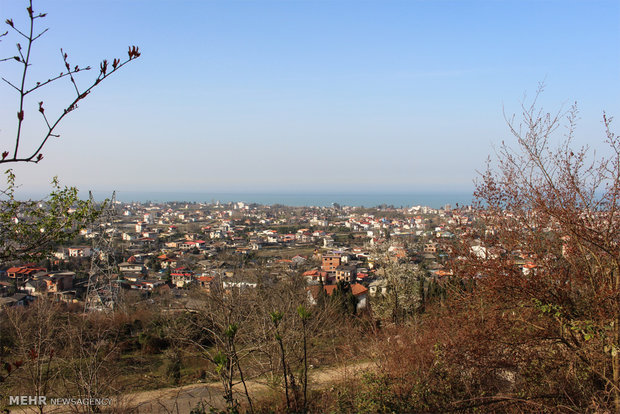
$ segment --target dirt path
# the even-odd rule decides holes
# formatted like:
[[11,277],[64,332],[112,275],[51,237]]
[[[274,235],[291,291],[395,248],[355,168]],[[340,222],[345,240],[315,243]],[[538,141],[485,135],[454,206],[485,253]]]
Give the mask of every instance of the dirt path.
[[[163,389],[129,394],[125,396],[127,406],[137,407],[135,412],[142,413],[162,413],[189,414],[198,404],[204,403],[208,412],[208,407],[213,407],[217,409],[222,409],[226,406],[222,396],[223,386],[219,383],[206,383],[204,384],[193,384],[180,387]],[[370,362],[364,362],[355,364],[314,370],[309,372],[309,387],[314,388],[320,388],[334,382],[342,380],[372,369],[374,364]],[[254,398],[269,391],[269,386],[256,380],[247,381],[249,394]],[[246,401],[243,391],[243,386],[240,384],[235,387],[235,398],[242,403]]]

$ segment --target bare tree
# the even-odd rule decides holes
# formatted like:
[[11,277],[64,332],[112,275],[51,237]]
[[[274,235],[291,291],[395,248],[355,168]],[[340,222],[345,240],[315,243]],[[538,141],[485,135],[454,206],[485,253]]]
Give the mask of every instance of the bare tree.
[[[496,163],[490,162],[476,189],[478,226],[468,228],[453,263],[456,276],[465,276],[476,283],[472,292],[463,291],[461,295],[481,313],[478,322],[482,326],[496,325],[495,341],[506,340],[505,335],[512,335],[512,345],[500,345],[495,359],[514,367],[514,373],[530,371],[532,361],[557,361],[558,377],[546,372],[547,385],[534,381],[529,384],[532,398],[540,398],[540,394],[554,395],[555,401],[567,401],[579,410],[590,404],[598,409],[620,411],[620,336],[620,139],[611,131],[611,118],[603,114],[606,150],[604,156],[596,155],[587,147],[573,148],[578,114],[576,106],[551,114],[537,108],[538,94],[531,104],[523,104],[520,124],[509,118],[510,129],[516,140],[516,147],[504,143],[500,146]],[[566,127],[565,136],[556,144],[555,138],[562,126]],[[481,336],[480,341],[491,340]]]
[[308,410],[308,390],[310,386],[308,372],[312,360],[318,358],[317,344],[332,336],[336,336],[343,317],[338,311],[337,304],[331,303],[309,307],[308,300],[308,292],[303,284],[292,281],[280,283],[258,294],[260,299],[255,305],[257,309],[255,321],[256,334],[263,344],[262,353],[267,355],[271,364],[268,371],[272,374],[273,384],[279,389],[284,388],[286,410],[296,412]]
[[[135,46],[129,47],[127,59],[114,58],[110,63],[104,59],[99,66],[99,72],[96,78],[85,86],[79,86],[77,76],[82,72],[91,70],[91,66],[81,67],[70,63],[68,54],[61,48],[59,54],[64,66],[64,70],[60,74],[51,76],[46,80],[31,82],[28,77],[35,42],[47,32],[48,28],[40,30],[36,28],[36,23],[45,17],[46,13],[35,12],[32,1],[30,0],[27,9],[29,24],[27,29],[18,28],[10,18],[5,21],[10,31],[23,40],[16,42],[16,55],[3,58],[0,61],[12,62],[22,66],[21,78],[15,82],[2,77],[3,81],[16,92],[18,97],[17,128],[13,150],[7,149],[2,152],[0,164],[6,163],[29,162],[37,163],[43,159],[42,150],[50,138],[60,137],[55,131],[63,119],[71,112],[78,108],[78,104],[88,96],[92,90],[126,64],[140,56],[139,48]],[[33,150],[25,155],[20,155],[20,146],[23,136],[23,126],[26,118],[27,108],[27,99],[40,89],[58,81],[64,78],[68,78],[75,92],[75,97],[61,110],[59,115],[49,117],[42,101],[38,102],[31,111],[38,111],[45,122],[47,128]],[[7,32],[1,36],[7,36]]]
[[251,329],[252,299],[252,291],[244,291],[238,288],[227,289],[217,288],[207,294],[200,292],[194,292],[192,302],[188,305],[187,312],[184,317],[178,318],[169,326],[171,337],[188,344],[197,351],[202,358],[211,363],[216,376],[222,384],[224,391],[223,396],[229,411],[234,412],[238,410],[239,405],[234,393],[235,386],[241,384],[248,406],[249,411],[253,411],[252,400],[248,390],[243,368],[243,363],[248,354],[254,351],[258,345],[254,342]]
[[[63,367],[61,378],[68,395],[76,395],[86,399],[111,398],[118,395],[123,391],[118,378],[117,367],[114,363],[118,350],[121,324],[119,318],[112,314],[102,312],[98,313],[77,314],[71,315],[70,322],[62,327],[62,336],[65,340]],[[91,412],[99,409],[96,407],[75,405],[74,409],[79,412]]]
[[[2,316],[1,322],[11,333],[13,344],[13,350],[12,354],[19,363],[20,367],[10,379],[1,385],[6,388],[19,391],[16,395],[22,395],[26,392],[34,396],[45,396],[54,391],[62,366],[58,361],[62,352],[61,329],[66,319],[58,304],[48,300],[41,299],[36,301],[27,308],[15,307],[6,310]],[[37,405],[37,410],[42,413],[45,407],[44,405]]]

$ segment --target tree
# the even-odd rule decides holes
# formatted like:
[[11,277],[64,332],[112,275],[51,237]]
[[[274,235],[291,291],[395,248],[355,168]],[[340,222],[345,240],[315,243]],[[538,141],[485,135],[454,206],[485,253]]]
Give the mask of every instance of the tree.
[[342,333],[344,318],[340,317],[338,310],[328,302],[322,306],[306,307],[308,293],[303,279],[298,278],[257,290],[254,304],[256,317],[252,324],[255,332],[254,336],[260,345],[260,356],[255,363],[265,365],[264,372],[270,376],[274,386],[283,392],[271,408],[276,411],[299,412],[311,410],[307,407],[314,401],[307,398],[309,384],[308,371],[312,364],[316,364],[324,350],[320,349],[321,345]]
[[285,349],[283,343],[282,336],[278,329],[283,317],[283,313],[278,311],[270,312],[270,317],[273,324],[275,333],[274,336],[278,344],[280,352],[282,371],[283,369],[283,377],[285,388],[285,392],[287,408],[287,412],[291,407],[289,392],[289,386],[288,379],[289,375],[287,366],[286,361],[286,356]]
[[377,273],[386,281],[387,293],[384,297],[378,297],[372,308],[376,317],[383,319],[391,319],[393,323],[400,323],[405,321],[407,317],[412,315],[423,307],[424,295],[424,284],[425,276],[423,270],[417,265],[406,263],[402,263],[395,257],[390,255],[388,250],[378,248],[373,253],[377,260],[379,267]]
[[24,202],[15,199],[15,175],[9,170],[7,174],[8,188],[1,193],[6,197],[0,203],[0,240],[0,260],[41,260],[54,244],[63,243],[72,239],[84,228],[96,219],[100,211],[91,200],[79,200],[77,188],[61,187],[56,179],[52,180],[53,190],[46,200],[39,202],[30,201]]
[[[57,129],[63,120],[102,82],[122,67],[140,56],[139,48],[130,46],[127,59],[102,60],[97,77],[85,86],[79,84],[78,75],[92,68],[70,64],[68,54],[61,49],[60,53],[65,69],[58,75],[52,75],[46,80],[32,81],[29,76],[35,42],[45,34],[47,29],[38,31],[36,24],[47,15],[35,11],[31,0],[26,8],[29,24],[25,30],[17,26],[10,17],[5,22],[10,30],[0,34],[0,40],[6,40],[10,32],[19,39],[16,44],[16,55],[0,59],[1,64],[15,63],[21,66],[19,80],[12,80],[2,77],[3,82],[17,94],[17,123],[14,143],[4,142],[1,149],[0,164],[19,163],[39,163],[43,158],[42,150],[51,138],[58,138]],[[12,371],[9,386],[19,387],[20,392],[16,393],[43,396],[59,384],[59,377],[72,369],[83,376],[73,382],[77,388],[91,395],[98,395],[105,386],[95,380],[101,377],[102,365],[111,355],[103,347],[105,341],[86,336],[80,348],[81,354],[73,360],[74,365],[67,364],[59,356],[66,348],[61,330],[69,318],[59,305],[44,299],[39,299],[26,309],[8,309],[0,320],[2,330],[10,335],[13,341],[12,357],[17,359],[12,363],[6,362]],[[7,179],[7,187],[0,191],[0,258],[2,262],[28,259],[37,261],[44,258],[56,244],[66,242],[74,238],[82,228],[93,222],[100,212],[91,199],[87,201],[79,200],[77,188],[61,187],[56,177],[52,181],[52,192],[45,200],[38,202],[22,202],[15,199],[16,177],[10,169],[5,172]],[[36,102],[31,101],[42,88],[59,81],[66,77],[75,91],[75,96],[55,114],[40,101]],[[25,136],[25,123],[36,110],[45,122],[45,129],[39,138]],[[32,141],[32,150],[24,152],[25,139]],[[39,411],[43,412],[44,406],[38,406]]]
[[[527,401],[546,399],[551,404],[560,404],[578,411],[587,409],[620,411],[620,336],[620,139],[611,131],[611,118],[604,114],[606,156],[594,155],[587,147],[573,148],[578,109],[573,105],[568,111],[549,114],[537,107],[538,94],[531,104],[522,104],[521,124],[509,119],[510,130],[516,139],[516,147],[501,143],[496,164],[490,162],[477,185],[475,195],[478,200],[476,215],[481,226],[470,228],[456,252],[453,264],[455,274],[475,282],[473,291],[452,292],[470,312],[476,309],[478,328],[495,325],[495,333],[490,337],[476,337],[478,348],[483,343],[495,343],[498,347],[493,353],[494,364],[504,364],[515,376],[516,386]],[[557,144],[553,144],[560,126],[566,126],[566,136]]]
[[[42,299],[36,301],[26,309],[15,307],[6,310],[0,320],[3,329],[12,337],[12,355],[19,367],[11,378],[2,386],[8,388],[13,395],[24,394],[39,396],[44,396],[55,390],[58,378],[62,371],[62,365],[58,362],[59,355],[62,351],[61,330],[66,320],[59,305],[48,300]],[[42,413],[45,407],[44,405],[38,405],[37,410]]]
[[[34,43],[49,30],[45,29],[37,32],[35,23],[47,15],[34,11],[32,0],[30,0],[27,9],[29,20],[29,30],[19,29],[10,18],[5,21],[12,33],[25,40],[26,45],[22,46],[20,42],[16,43],[17,55],[0,59],[0,62],[15,62],[23,67],[19,81],[15,82],[2,78],[18,95],[17,129],[14,148],[11,153],[10,149],[3,150],[0,164],[8,163],[29,162],[37,163],[43,159],[42,150],[50,138],[59,138],[56,130],[59,125],[68,114],[78,108],[78,104],[88,96],[94,88],[126,64],[140,56],[139,48],[135,46],[129,47],[127,59],[114,58],[110,64],[105,58],[100,64],[98,76],[85,87],[79,87],[76,77],[82,72],[91,70],[90,66],[83,67],[70,65],[68,54],[60,48],[60,53],[66,70],[57,75],[51,75],[49,79],[29,83],[28,70],[32,64],[31,60]],[[34,150],[23,156],[19,155],[20,146],[23,136],[23,128],[26,117],[27,99],[40,89],[58,81],[68,77],[77,95],[56,115],[49,117],[45,111],[44,102],[39,101],[37,110],[41,115],[47,127],[41,138],[35,146]],[[8,31],[0,36],[1,37],[8,35]]]
[[[78,83],[78,76],[87,71],[92,70],[90,66],[83,67],[70,65],[68,54],[61,49],[61,58],[66,69],[58,75],[50,76],[47,80],[31,81],[28,77],[33,55],[35,42],[49,29],[37,30],[37,23],[47,15],[35,11],[31,0],[27,9],[29,24],[26,30],[20,28],[9,18],[5,22],[10,30],[0,35],[0,40],[5,40],[9,32],[18,38],[16,45],[16,55],[0,59],[5,64],[14,63],[21,66],[20,80],[14,81],[1,77],[5,84],[17,93],[17,124],[13,150],[8,142],[2,151],[0,164],[19,163],[39,163],[43,158],[42,150],[51,138],[58,138],[57,128],[69,113],[77,109],[79,104],[100,84],[123,66],[139,57],[140,53],[136,46],[129,47],[128,56],[125,60],[114,58],[111,63],[104,59],[100,64],[98,76],[84,87]],[[97,217],[99,211],[91,200],[83,201],[78,198],[78,190],[74,188],[61,187],[56,177],[52,181],[52,193],[42,202],[22,202],[15,199],[16,177],[10,169],[5,172],[7,179],[7,189],[1,190],[0,199],[0,260],[38,259],[55,244],[71,240],[83,228]],[[65,78],[69,79],[76,96],[56,114],[52,115],[46,109],[42,100],[36,103],[31,101],[41,89]],[[47,126],[40,138],[29,138],[34,141],[34,149],[23,156],[24,132],[25,121],[37,110]]]
[[337,282],[337,287],[333,292],[329,300],[343,315],[355,315],[357,308],[357,300],[353,294],[349,283],[344,281]]
[[302,323],[303,345],[303,375],[302,379],[303,387],[303,407],[302,412],[305,413],[307,412],[307,394],[308,376],[307,339],[307,323],[311,316],[311,312],[302,305],[299,305],[297,309],[298,314]]
[[[550,115],[539,109],[535,100],[522,106],[521,125],[510,119],[510,127],[517,144],[502,144],[497,153],[497,161],[489,162],[476,187],[477,204],[472,212],[462,211],[475,221],[469,225],[454,223],[453,233],[457,235],[449,263],[453,276],[428,283],[428,297],[441,296],[443,301],[427,301],[425,314],[416,324],[384,327],[378,336],[376,353],[380,362],[379,375],[371,382],[360,387],[365,409],[376,411],[451,412],[620,412],[618,373],[618,333],[620,310],[619,260],[620,138],[611,131],[611,118],[603,116],[606,148],[601,157],[584,148],[576,150],[573,146],[577,115],[576,107]],[[556,141],[556,135],[563,124],[567,127],[565,136]]]
[[[118,368],[114,363],[118,353],[123,319],[121,314],[114,315],[102,312],[96,313],[74,315],[66,313],[64,315],[68,320],[61,329],[58,336],[64,340],[64,358],[62,362],[60,376],[67,392],[71,395],[78,395],[84,398],[108,398],[119,395],[124,390],[119,380]],[[77,406],[75,411],[82,412],[92,412],[94,408]]]
[[252,400],[247,387],[242,366],[242,360],[251,352],[253,335],[251,331],[252,307],[251,293],[238,288],[232,287],[226,291],[221,286],[212,290],[207,294],[194,291],[194,306],[188,310],[187,317],[168,324],[169,334],[198,351],[201,357],[212,364],[217,377],[220,381],[224,390],[224,398],[229,412],[238,412],[239,404],[234,395],[235,385],[242,384],[250,412],[253,412]]

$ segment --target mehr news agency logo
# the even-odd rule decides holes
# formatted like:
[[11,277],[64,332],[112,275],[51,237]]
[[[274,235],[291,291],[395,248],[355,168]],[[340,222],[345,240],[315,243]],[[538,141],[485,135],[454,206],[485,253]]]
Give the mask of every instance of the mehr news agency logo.
[[47,405],[56,406],[65,406],[69,405],[78,406],[111,406],[114,401],[112,398],[68,398],[64,397],[50,398],[46,396],[22,395],[16,396],[8,396],[8,400],[9,406],[43,406]]

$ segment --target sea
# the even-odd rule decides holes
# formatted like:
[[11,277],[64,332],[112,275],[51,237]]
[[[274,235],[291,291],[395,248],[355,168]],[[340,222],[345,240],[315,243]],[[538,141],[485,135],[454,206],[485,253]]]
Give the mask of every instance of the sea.
[[[257,193],[195,192],[145,191],[127,191],[121,190],[111,191],[93,191],[94,200],[100,201],[111,198],[114,193],[117,201],[128,203],[135,202],[146,203],[150,202],[157,203],[171,202],[222,203],[241,202],[248,204],[273,205],[277,204],[296,207],[303,206],[332,207],[335,203],[341,206],[370,207],[392,207],[396,208],[418,206],[425,206],[438,209],[447,206],[454,207],[471,205],[473,201],[472,192],[427,192],[393,193],[300,193],[287,192]],[[46,198],[47,194],[41,192],[17,191],[16,198],[20,200],[41,200]],[[80,198],[85,199],[89,197],[89,192],[79,191]]]
[[[472,204],[473,197],[471,192],[440,192],[388,194],[374,193],[269,193],[229,193],[167,192],[150,192],[116,191],[116,200],[123,202],[152,202],[156,203],[167,202],[229,203],[234,202],[254,203],[264,205],[306,206],[329,207],[334,205],[364,207],[391,206],[398,208],[402,207],[423,206],[434,208],[464,206]],[[111,197],[111,192],[96,192],[92,195],[99,200]]]

